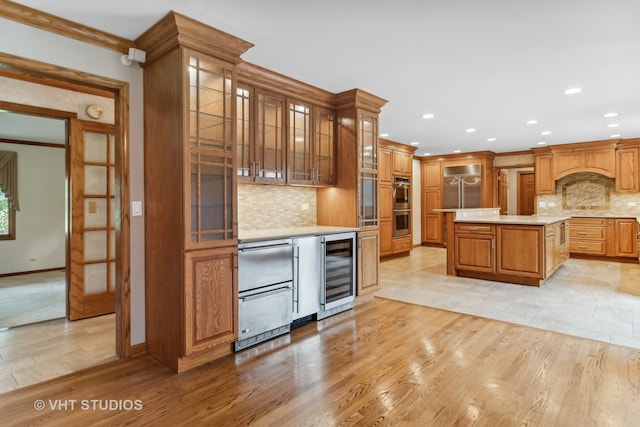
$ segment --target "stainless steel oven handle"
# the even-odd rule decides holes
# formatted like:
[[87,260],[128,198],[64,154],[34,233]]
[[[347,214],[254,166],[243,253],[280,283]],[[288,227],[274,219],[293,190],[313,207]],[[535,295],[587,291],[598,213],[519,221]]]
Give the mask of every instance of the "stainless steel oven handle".
[[283,288],[278,288],[278,289],[262,293],[249,296],[245,297],[240,296],[239,299],[245,302],[255,300],[269,296],[289,291],[293,289],[292,287],[287,287]]
[[266,250],[274,248],[278,248],[283,247],[292,246],[291,243],[284,243],[280,244],[264,246],[260,246],[245,248],[240,248],[239,251],[245,252],[249,252],[261,250]]

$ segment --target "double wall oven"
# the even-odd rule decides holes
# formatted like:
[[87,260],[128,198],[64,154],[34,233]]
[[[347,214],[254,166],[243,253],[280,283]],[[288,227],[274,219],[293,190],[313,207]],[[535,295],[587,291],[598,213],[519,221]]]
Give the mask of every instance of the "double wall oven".
[[411,183],[409,178],[398,177],[394,177],[393,184],[393,237],[400,237],[410,235],[410,223],[411,207],[410,203],[411,191]]

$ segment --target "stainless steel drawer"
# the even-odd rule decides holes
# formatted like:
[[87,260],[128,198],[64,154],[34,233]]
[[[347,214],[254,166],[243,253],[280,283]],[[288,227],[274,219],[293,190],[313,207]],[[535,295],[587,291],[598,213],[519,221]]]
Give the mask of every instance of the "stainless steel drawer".
[[292,302],[293,294],[292,283],[287,283],[283,285],[262,288],[260,292],[255,292],[240,294],[238,302],[239,332],[238,340],[243,340],[280,327],[285,325],[289,325],[292,321]]

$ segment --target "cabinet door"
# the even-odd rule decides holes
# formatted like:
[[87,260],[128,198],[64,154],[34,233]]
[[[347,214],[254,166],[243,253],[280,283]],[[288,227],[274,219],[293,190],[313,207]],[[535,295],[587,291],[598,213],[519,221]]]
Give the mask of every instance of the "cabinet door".
[[491,273],[495,273],[495,236],[491,235],[473,234],[459,234],[455,233],[455,268],[461,270],[467,270]]
[[252,91],[249,85],[238,84],[236,98],[236,155],[237,175],[239,180],[248,181],[253,180],[255,148],[253,144],[253,131],[250,124],[252,117],[251,111]]
[[401,176],[411,176],[411,155],[403,152],[397,151],[393,151],[393,174]]
[[441,203],[440,190],[428,190],[423,192],[422,198],[423,200],[423,206],[422,215],[423,219],[422,234],[422,243],[443,244],[443,214],[439,212],[434,212],[433,209],[441,208]]
[[381,148],[379,151],[379,179],[381,184],[391,184],[393,176],[392,169],[392,151],[386,148]]
[[[497,273],[525,277],[544,278],[544,227],[540,226],[504,226],[502,225],[497,227]],[[552,265],[554,257],[552,252]]]
[[442,186],[443,175],[442,173],[441,162],[437,161],[430,162],[423,162],[421,166],[422,168],[422,176],[423,190],[440,190]]
[[285,100],[283,96],[256,89],[255,94],[256,101],[255,114],[255,154],[254,158],[255,166],[254,179],[259,182],[272,182],[285,183],[286,158],[285,143],[285,129],[284,125],[285,115]]
[[393,224],[391,220],[382,220],[381,218],[380,223],[379,231],[380,235],[380,256],[383,257],[388,256],[393,254]]
[[232,106],[235,98],[232,94],[232,73],[223,63],[194,53],[189,60],[189,138],[187,152],[189,167],[184,180],[185,190],[185,244],[187,248],[201,248],[232,244],[235,237],[235,187],[233,157],[234,142],[233,137]]
[[195,251],[187,252],[185,259],[185,328],[184,357],[196,352],[225,343],[230,343],[237,339],[237,266],[237,258],[235,247]]
[[359,212],[359,227],[373,227],[378,226],[378,162],[377,158],[378,148],[378,120],[375,116],[360,112],[359,117],[358,141],[360,169],[358,198]]
[[637,240],[638,222],[634,219],[615,219],[615,257],[624,257],[637,258]]
[[536,194],[556,194],[555,184],[553,166],[553,158],[551,154],[547,155],[538,155],[535,159],[535,190]]
[[335,112],[324,108],[315,107],[313,126],[314,131],[313,146],[313,168],[315,171],[315,178],[314,183],[320,185],[334,185],[336,181],[335,164],[336,160],[335,155]]
[[288,147],[288,180],[290,183],[305,184],[312,184],[315,179],[315,168],[312,162],[313,147],[312,149],[311,111],[312,105],[298,101],[290,101],[288,107],[289,117],[288,128],[289,126]]
[[616,151],[616,175],[615,184],[617,193],[635,193],[640,192],[640,148],[625,148]]
[[360,295],[374,291],[378,289],[378,268],[380,255],[379,254],[379,235],[377,230],[373,231],[362,232],[358,233],[358,269],[357,294]]

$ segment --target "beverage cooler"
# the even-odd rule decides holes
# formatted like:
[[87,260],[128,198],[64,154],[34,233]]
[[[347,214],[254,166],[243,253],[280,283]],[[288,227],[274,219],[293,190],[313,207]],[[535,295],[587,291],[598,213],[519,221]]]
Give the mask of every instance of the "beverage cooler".
[[323,236],[321,240],[322,253],[321,272],[321,306],[317,318],[321,319],[346,310],[353,308],[355,299],[356,269],[356,233],[340,233]]

